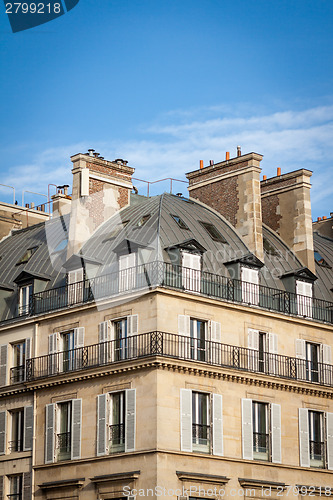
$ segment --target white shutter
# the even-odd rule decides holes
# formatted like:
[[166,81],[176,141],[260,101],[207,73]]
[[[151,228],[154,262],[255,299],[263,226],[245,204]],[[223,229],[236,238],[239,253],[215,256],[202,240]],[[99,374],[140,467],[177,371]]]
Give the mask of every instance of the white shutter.
[[7,366],[8,350],[8,346],[9,345],[5,344],[0,346],[0,386],[8,385],[7,384]]
[[136,268],[136,253],[130,253],[132,254],[123,255],[119,256],[119,292],[128,290],[132,290],[135,286]]
[[52,354],[58,352],[58,339],[59,333],[53,333],[49,335],[49,354]]
[[110,339],[110,321],[105,321],[98,324],[98,328],[99,336],[99,364],[106,364],[111,361],[110,356],[110,351],[114,352],[114,345],[106,344]]
[[321,347],[321,362],[325,364],[331,364],[332,362],[331,351],[331,347],[330,345],[322,344]]
[[107,454],[107,407],[108,397],[105,393],[97,396],[97,456],[101,456]]
[[258,270],[242,267],[241,270],[242,292],[242,298],[243,302],[251,304],[259,304],[259,274]]
[[72,399],[72,412],[71,447],[71,459],[81,459],[81,443],[82,409],[82,399]]
[[322,344],[320,348],[321,350],[321,360],[322,366],[321,364],[322,379],[321,381],[325,384],[332,385],[332,381],[333,375],[331,363],[332,363],[331,349],[331,345]]
[[327,447],[327,466],[329,470],[333,470],[333,413],[326,413],[326,425]]
[[24,408],[24,448],[23,446],[24,451],[27,451],[32,450],[33,436],[33,406],[27,406],[25,407]]
[[308,410],[304,408],[299,408],[299,435],[300,457],[300,465],[304,467],[310,467],[310,461],[309,440],[309,429],[308,414]]
[[296,284],[297,306],[297,313],[302,316],[308,317],[312,317],[312,305],[313,287],[312,283],[305,282],[296,280]]
[[125,452],[135,451],[136,423],[136,389],[127,389],[125,392],[126,401],[125,430]]
[[252,400],[244,398],[242,400],[242,453],[243,459],[253,460],[253,432],[252,409]]
[[179,356],[182,358],[189,359],[190,357],[190,316],[186,315],[178,315],[178,324],[179,344]]
[[259,369],[259,331],[254,329],[249,328],[248,331],[248,347],[251,351],[248,351],[249,361],[248,359],[249,365],[249,369],[253,371],[258,371]]
[[74,349],[82,347],[84,347],[84,338],[85,328],[83,327],[79,327],[74,329]]
[[138,334],[138,314],[134,314],[136,315],[131,315],[127,316],[127,335],[129,336],[133,336]]
[[210,340],[214,342],[221,342],[221,323],[219,322],[214,321],[210,321]]
[[209,347],[209,359],[212,363],[217,364],[221,364],[221,346],[219,345],[221,342],[221,323],[214,321],[209,321],[209,338],[211,342],[208,347]]
[[218,394],[212,394],[212,403],[213,437],[213,455],[223,456],[223,412],[222,395]]
[[180,407],[181,429],[181,451],[192,452],[192,391],[189,389],[180,389]]
[[7,412],[5,411],[0,411],[0,455],[2,455],[6,453],[6,439],[7,421]]
[[29,337],[25,339],[25,357],[26,359],[30,359],[32,356],[32,339],[33,338]]
[[282,463],[281,452],[281,405],[273,403],[271,405],[271,428],[272,450],[272,462],[277,463]]
[[297,379],[302,380],[306,380],[306,341],[303,339],[296,339],[295,342],[295,349],[297,361],[296,363],[297,369]]
[[182,275],[182,281],[183,287],[187,290],[196,292],[200,292],[201,278],[201,256],[199,255],[183,251],[182,254],[182,268],[183,266]]
[[278,357],[276,356],[278,352],[278,338],[277,334],[273,333],[267,333],[268,347],[268,352],[269,352],[268,356],[269,372],[270,374],[274,374],[278,373]]
[[55,442],[55,410],[56,404],[47,404],[46,407],[46,424],[45,447],[45,464],[54,462],[54,456],[55,448],[54,450]]

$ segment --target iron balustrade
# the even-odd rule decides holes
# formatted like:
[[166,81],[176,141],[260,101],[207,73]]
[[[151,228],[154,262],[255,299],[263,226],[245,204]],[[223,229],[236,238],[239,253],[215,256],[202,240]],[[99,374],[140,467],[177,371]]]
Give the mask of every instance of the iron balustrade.
[[26,380],[29,381],[68,373],[150,356],[158,355],[244,371],[258,373],[291,380],[313,383],[333,387],[333,366],[319,362],[317,364],[318,376],[314,381],[309,370],[309,362],[303,359],[253,350],[243,347],[205,340],[205,350],[200,347],[197,352],[192,338],[164,332],[156,331],[132,336],[126,338],[121,351],[119,351],[119,341],[115,340],[86,346],[71,350],[46,355],[26,360]]
[[109,425],[109,440],[112,445],[120,445],[125,443],[125,427],[123,423],[119,423],[121,424],[117,424]]
[[19,383],[24,381],[25,379],[25,365],[19,365],[21,366],[17,366],[10,369],[10,377],[11,383]]
[[59,454],[63,454],[70,453],[71,451],[71,432],[65,432],[63,433],[58,433],[57,436],[57,442],[56,447],[59,453]]
[[263,433],[253,432],[253,451],[256,452],[260,453],[264,453],[269,451],[269,434],[265,433]]
[[282,290],[249,283],[204,271],[199,271],[159,261],[149,263],[74,283],[32,294],[29,304],[29,308],[24,311],[25,316],[42,314],[59,309],[109,298],[116,295],[138,291],[143,289],[148,290],[158,286],[194,293],[226,301],[253,306],[272,311],[326,322],[333,323],[333,303],[325,300],[300,295]]
[[310,456],[310,460],[320,461],[324,461],[325,455],[325,442],[321,442],[317,441],[309,440]]
[[209,444],[210,442],[210,426],[206,424],[197,424],[193,423],[192,426],[192,442],[198,444]]

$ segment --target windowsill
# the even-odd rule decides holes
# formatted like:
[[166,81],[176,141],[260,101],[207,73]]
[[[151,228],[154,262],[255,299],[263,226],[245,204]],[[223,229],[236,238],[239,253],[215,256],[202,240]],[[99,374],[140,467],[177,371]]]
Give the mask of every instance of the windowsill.
[[11,452],[0,456],[0,462],[12,460],[23,459],[32,456],[32,451],[28,450],[30,451],[27,451]]
[[114,455],[112,454],[120,453],[124,453],[125,451],[125,446],[123,445],[116,445],[118,446],[114,446],[110,447],[109,452],[109,454]]
[[202,445],[193,443],[192,447],[192,451],[198,453],[203,453],[208,454],[210,453],[210,449],[209,445],[202,444]]
[[270,461],[269,459],[268,452],[255,452],[254,450],[253,455],[253,459],[255,460],[268,462]]

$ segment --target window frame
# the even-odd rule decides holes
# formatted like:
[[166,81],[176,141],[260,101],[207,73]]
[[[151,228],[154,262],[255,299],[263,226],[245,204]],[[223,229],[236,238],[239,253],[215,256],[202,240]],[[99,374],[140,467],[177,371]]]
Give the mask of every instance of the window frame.
[[[32,302],[32,299],[34,291],[34,286],[33,282],[31,282],[23,285],[19,286],[19,299],[18,310],[19,316],[25,316],[30,314],[30,310]],[[28,289],[28,294],[27,292]]]
[[[211,419],[212,407],[211,394],[206,392],[193,390],[192,393],[192,450],[196,452],[207,453],[211,453],[212,449],[212,426]],[[204,398],[206,401],[206,408],[201,408]],[[202,436],[206,434],[206,438]],[[204,412],[206,415],[204,419]]]

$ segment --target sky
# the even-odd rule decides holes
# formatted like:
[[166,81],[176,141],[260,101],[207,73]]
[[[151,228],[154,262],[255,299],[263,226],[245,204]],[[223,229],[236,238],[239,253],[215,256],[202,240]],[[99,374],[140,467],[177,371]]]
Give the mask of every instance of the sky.
[[[226,150],[233,157],[239,144],[243,154],[252,151],[263,154],[262,173],[272,178],[280,166],[283,174],[302,167],[312,171],[312,219],[333,212],[332,143],[333,139],[333,1],[327,0],[80,0],[76,7],[51,22],[13,34],[3,4],[0,2],[0,183],[15,187],[15,197],[19,203],[32,201],[40,204],[46,198],[28,192],[47,194],[49,184],[71,184],[71,155],[93,148],[107,159],[124,158],[136,169],[134,177],[151,181],[168,177],[185,180],[185,173],[198,168],[201,158],[205,165],[224,160]],[[0,201],[13,202],[13,190],[0,186]],[[186,193],[186,183],[174,183],[175,191]],[[166,182],[154,186],[159,193],[170,188]],[[144,184],[136,181],[140,191],[144,194]]]

